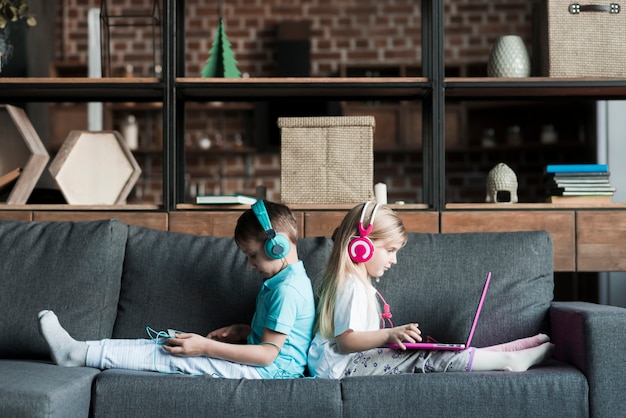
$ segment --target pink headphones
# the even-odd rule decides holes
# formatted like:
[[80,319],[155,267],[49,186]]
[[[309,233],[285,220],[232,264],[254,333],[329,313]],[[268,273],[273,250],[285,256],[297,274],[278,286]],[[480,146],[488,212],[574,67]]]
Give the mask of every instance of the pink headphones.
[[364,228],[363,224],[366,212],[370,202],[366,202],[364,205],[358,227],[359,236],[352,238],[348,246],[349,257],[355,262],[360,263],[368,261],[373,256],[374,246],[371,240],[367,236],[371,233],[376,212],[379,206],[377,203],[373,210],[368,227]]

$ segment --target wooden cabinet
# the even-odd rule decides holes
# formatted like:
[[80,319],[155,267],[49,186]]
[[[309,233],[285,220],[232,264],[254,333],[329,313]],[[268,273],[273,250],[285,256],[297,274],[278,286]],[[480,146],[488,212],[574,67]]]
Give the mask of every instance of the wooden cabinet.
[[[342,210],[322,210],[318,211],[312,210],[305,210],[304,215],[304,236],[308,237],[315,236],[332,236],[333,232],[338,226],[349,209],[347,208]],[[439,233],[439,213],[430,211],[417,211],[405,210],[394,208],[397,212],[405,225],[406,229],[410,232]]]
[[[545,230],[550,233],[554,244],[554,271],[562,272],[626,271],[626,205],[618,205],[618,209],[591,209],[587,208],[552,210],[548,208],[541,210],[536,208],[530,209],[452,210],[441,212],[412,208],[408,209],[393,205],[409,232],[429,233],[507,232],[512,231]],[[241,214],[248,206],[228,206],[213,210],[203,210],[194,205],[186,205],[186,209],[169,212],[145,211],[111,211],[103,209],[81,210],[66,205],[64,210],[0,210],[0,220],[39,221],[83,221],[116,218],[128,224],[176,232],[225,237],[232,237],[234,225]],[[300,205],[294,208],[296,218],[301,237],[330,236],[351,207],[345,205],[334,209]],[[546,204],[534,206],[550,206]]]
[[622,210],[593,210],[577,212],[576,223],[576,238],[577,260],[576,271],[626,271],[626,211]]
[[480,211],[450,211],[442,213],[441,220],[441,233],[464,232],[495,232],[541,230],[547,230],[553,239],[554,251],[554,271],[576,271],[576,251],[575,214],[574,210],[550,211],[540,211],[536,210],[518,211],[497,210],[488,212]]

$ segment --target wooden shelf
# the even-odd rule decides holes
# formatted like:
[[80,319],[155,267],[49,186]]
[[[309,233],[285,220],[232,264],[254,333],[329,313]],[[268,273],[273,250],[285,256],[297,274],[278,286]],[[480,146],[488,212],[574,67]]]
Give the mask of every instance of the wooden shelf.
[[446,209],[455,210],[497,210],[506,211],[529,210],[557,210],[580,209],[626,209],[626,203],[593,204],[583,203],[573,203],[568,205],[548,203],[517,203],[513,204],[503,203],[446,203]]
[[494,98],[503,99],[531,99],[535,100],[561,98],[587,98],[596,100],[609,99],[626,99],[626,79],[610,78],[603,79],[593,78],[577,79],[567,78],[532,77],[518,79],[486,78],[444,78],[445,94],[446,98],[460,98],[469,100]]
[[87,78],[77,77],[67,78],[62,78],[0,78],[0,94],[4,101],[29,102],[27,101],[83,102],[94,101],[92,100],[117,102],[122,101],[162,101],[164,85],[161,79],[153,78]]
[[106,103],[105,107],[114,111],[133,112],[140,111],[144,111],[148,112],[153,111],[159,111],[163,109],[163,104],[160,102],[138,102],[140,103],[132,102],[125,102],[121,103]]
[[185,105],[185,110],[202,111],[239,111],[254,110],[254,104],[246,102],[231,102],[213,101],[211,102],[187,102]]
[[16,205],[0,204],[0,211],[73,211],[78,212],[101,211],[152,211],[161,209],[161,205],[147,204],[134,204],[112,205],[80,205],[58,204],[40,204]]
[[408,100],[423,97],[431,89],[428,79],[420,77],[416,78],[403,77],[393,78],[376,78],[365,77],[361,78],[248,78],[236,79],[176,78],[177,87],[187,100],[224,100],[283,99],[288,98],[307,99],[340,100],[381,98],[385,97]]
[[[295,211],[347,211],[353,208],[356,204],[319,205],[311,204],[290,204],[289,207]],[[249,205],[214,205],[182,203],[177,205],[177,209],[192,210],[204,210],[206,211],[226,209],[231,210],[244,210],[250,207]],[[428,205],[422,204],[390,204],[389,207],[396,211],[404,211],[425,210],[429,209]]]

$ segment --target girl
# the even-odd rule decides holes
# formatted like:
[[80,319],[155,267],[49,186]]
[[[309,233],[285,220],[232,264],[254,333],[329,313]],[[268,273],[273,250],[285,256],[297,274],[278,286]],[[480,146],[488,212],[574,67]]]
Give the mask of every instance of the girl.
[[[313,377],[338,378],[352,376],[423,372],[468,371],[493,371],[498,370],[523,371],[541,362],[549,356],[553,348],[547,336],[542,334],[496,346],[458,351],[407,350],[403,343],[422,341],[418,324],[413,323],[390,328],[380,328],[381,320],[387,315],[380,314],[376,290],[371,283],[371,277],[380,278],[396,261],[396,254],[406,243],[408,236],[401,220],[389,207],[366,203],[351,209],[333,235],[334,246],[321,283],[316,323],[316,334],[309,350],[308,366]],[[387,343],[398,344],[400,350],[382,347]]]

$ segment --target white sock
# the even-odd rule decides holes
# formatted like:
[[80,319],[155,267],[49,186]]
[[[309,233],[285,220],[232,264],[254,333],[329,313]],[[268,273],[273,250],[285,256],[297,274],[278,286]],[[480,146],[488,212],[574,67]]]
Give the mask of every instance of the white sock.
[[38,313],[39,321],[39,328],[40,332],[50,347],[52,359],[57,364],[62,366],[71,367],[85,366],[85,362],[87,351],[87,344],[83,341],[78,341],[72,338],[66,330],[61,325],[55,313],[48,310],[44,310]]
[[538,346],[546,342],[550,341],[550,337],[545,334],[538,334],[531,337],[524,338],[509,342],[493,346],[485,347],[482,349],[493,351],[518,351]]
[[495,371],[499,370],[514,371],[518,372],[527,370],[531,367],[541,363],[549,358],[554,348],[554,344],[550,343],[545,343],[538,346],[518,351],[507,351],[503,352],[480,349],[476,349],[472,365],[472,371]]

